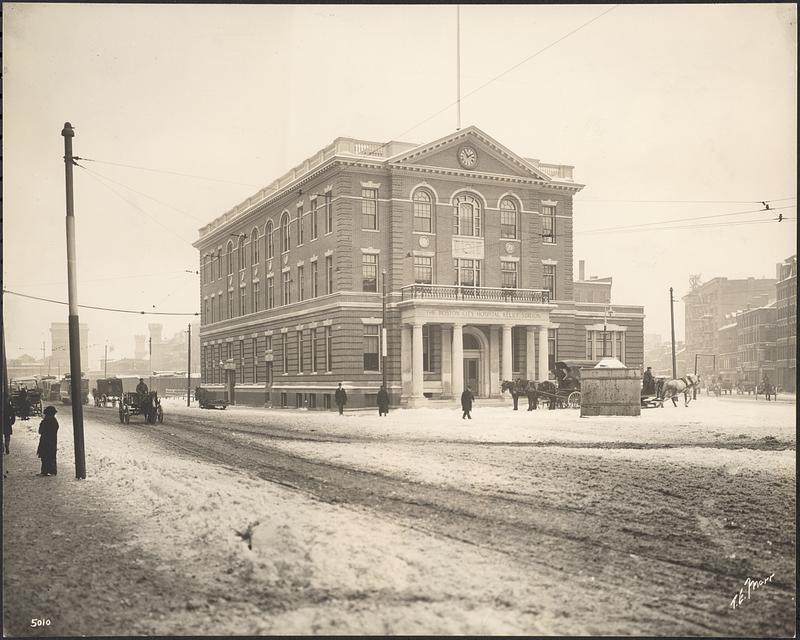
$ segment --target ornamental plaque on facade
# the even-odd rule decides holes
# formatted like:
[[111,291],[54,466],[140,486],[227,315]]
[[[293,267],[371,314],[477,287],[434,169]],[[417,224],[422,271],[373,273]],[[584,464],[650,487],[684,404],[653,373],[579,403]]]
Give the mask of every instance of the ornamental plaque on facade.
[[418,242],[420,247],[424,248],[428,247],[430,243],[430,239],[426,236],[420,236]]
[[512,254],[514,250],[514,246],[513,243],[507,242],[505,245],[505,250],[508,255]]
[[452,253],[454,258],[480,259],[484,259],[484,244],[482,238],[458,237],[453,237],[452,242]]

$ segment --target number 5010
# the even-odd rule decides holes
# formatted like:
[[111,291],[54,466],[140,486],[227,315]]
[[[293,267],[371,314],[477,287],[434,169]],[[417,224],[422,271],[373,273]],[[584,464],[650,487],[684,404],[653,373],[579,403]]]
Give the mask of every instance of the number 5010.
[[30,627],[32,628],[50,626],[51,624],[51,620],[46,618],[42,619],[32,618],[31,620]]

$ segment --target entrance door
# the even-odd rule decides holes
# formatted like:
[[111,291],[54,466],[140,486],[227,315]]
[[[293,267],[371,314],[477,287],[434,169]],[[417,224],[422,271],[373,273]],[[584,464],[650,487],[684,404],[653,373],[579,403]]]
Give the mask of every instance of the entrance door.
[[465,387],[469,386],[474,396],[477,397],[480,395],[480,373],[480,358],[464,358],[464,381]]

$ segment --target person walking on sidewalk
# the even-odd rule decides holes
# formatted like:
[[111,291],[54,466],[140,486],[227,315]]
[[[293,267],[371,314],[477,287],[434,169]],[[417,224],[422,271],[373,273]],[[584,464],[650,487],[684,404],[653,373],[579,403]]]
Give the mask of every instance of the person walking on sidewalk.
[[347,396],[346,392],[342,387],[342,383],[340,382],[335,392],[335,401],[340,415],[343,415],[343,408],[347,401]]
[[472,406],[474,401],[474,397],[469,386],[462,392],[461,399],[461,404],[463,412],[462,419],[466,418],[471,419],[471,414]]
[[9,400],[4,407],[3,424],[3,430],[5,454],[10,454],[10,439],[13,432],[12,426],[16,420],[15,409],[12,403]]
[[40,439],[37,454],[41,459],[41,475],[49,476],[57,474],[56,456],[57,452],[57,433],[59,426],[55,416],[57,412],[55,407],[51,406],[47,406],[44,410],[44,417],[40,424],[39,429]]
[[377,395],[377,401],[379,413],[379,416],[388,415],[389,405],[389,395],[387,391],[382,384]]

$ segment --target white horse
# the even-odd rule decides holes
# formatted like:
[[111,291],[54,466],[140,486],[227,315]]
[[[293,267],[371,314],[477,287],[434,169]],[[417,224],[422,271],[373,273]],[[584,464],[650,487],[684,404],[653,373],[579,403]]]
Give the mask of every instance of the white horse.
[[679,393],[684,393],[685,406],[688,407],[691,397],[691,392],[694,387],[699,387],[700,377],[695,374],[687,374],[679,379],[669,381],[664,384],[661,395],[659,399],[659,406],[663,408],[663,403],[666,398],[670,398],[676,408],[677,406],[677,398]]

